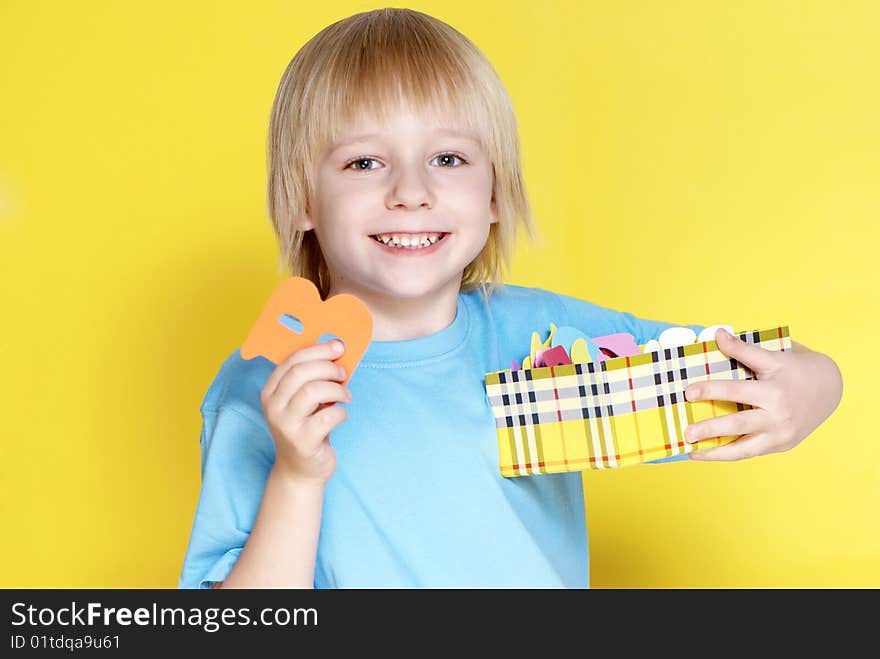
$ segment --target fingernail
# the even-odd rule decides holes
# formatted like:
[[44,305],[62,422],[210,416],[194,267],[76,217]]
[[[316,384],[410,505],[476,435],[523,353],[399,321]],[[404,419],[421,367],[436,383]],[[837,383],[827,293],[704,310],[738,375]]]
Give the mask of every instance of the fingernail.
[[692,388],[688,388],[685,392],[686,399],[689,401],[692,401],[699,397],[700,392],[699,388],[694,387]]
[[336,353],[340,353],[342,352],[344,348],[344,344],[339,340],[334,340],[333,351]]

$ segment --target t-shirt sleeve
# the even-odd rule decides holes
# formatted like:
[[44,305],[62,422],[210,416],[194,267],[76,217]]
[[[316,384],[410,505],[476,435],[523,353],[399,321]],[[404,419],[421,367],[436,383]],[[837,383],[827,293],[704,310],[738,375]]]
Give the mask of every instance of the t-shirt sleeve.
[[248,412],[221,406],[218,410],[202,409],[203,424],[200,438],[202,483],[189,542],[179,580],[179,588],[212,588],[215,583],[225,581],[246,543],[258,512],[266,482],[275,459],[274,443],[267,429],[249,416]]
[[[664,330],[670,327],[689,327],[699,334],[705,325],[679,323],[640,318],[631,313],[603,307],[575,297],[557,294],[564,313],[564,323],[570,326],[588,332],[590,327],[594,336],[624,332],[632,334],[637,345],[643,345],[652,339],[657,339]],[[689,460],[688,454],[680,454],[646,462],[645,464],[657,464]]]

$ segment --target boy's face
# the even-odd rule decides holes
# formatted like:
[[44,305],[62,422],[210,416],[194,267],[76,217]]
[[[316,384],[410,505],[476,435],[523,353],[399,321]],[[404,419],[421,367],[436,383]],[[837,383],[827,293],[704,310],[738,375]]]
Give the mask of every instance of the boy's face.
[[401,106],[384,126],[364,115],[347,129],[337,142],[324,149],[316,166],[315,197],[302,226],[315,232],[331,276],[331,294],[345,291],[366,296],[415,298],[459,289],[463,269],[480,253],[486,243],[491,223],[497,222],[493,191],[493,169],[476,136],[443,132],[447,130],[462,131],[462,125],[449,118],[442,120],[416,114]]

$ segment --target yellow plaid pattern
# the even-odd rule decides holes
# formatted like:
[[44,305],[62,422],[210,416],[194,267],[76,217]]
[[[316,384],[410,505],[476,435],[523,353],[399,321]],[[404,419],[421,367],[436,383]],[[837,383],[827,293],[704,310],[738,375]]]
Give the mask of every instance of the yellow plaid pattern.
[[[505,477],[628,466],[732,442],[736,437],[709,438],[692,445],[684,441],[683,434],[687,426],[702,420],[751,408],[747,405],[726,401],[686,401],[683,391],[691,383],[710,380],[737,380],[754,379],[754,372],[720,352],[714,340],[651,353],[614,358],[598,362],[493,372],[485,375],[486,393],[496,421],[501,474]],[[769,350],[791,351],[791,343],[787,325],[774,328],[734,333],[741,339]]]

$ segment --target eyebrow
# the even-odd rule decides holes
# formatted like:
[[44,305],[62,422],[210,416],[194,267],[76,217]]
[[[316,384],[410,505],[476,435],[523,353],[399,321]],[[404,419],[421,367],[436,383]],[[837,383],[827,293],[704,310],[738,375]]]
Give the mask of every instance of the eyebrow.
[[[347,139],[332,143],[330,149],[334,151],[341,147],[370,140],[376,138],[380,138],[383,136],[378,133],[370,133],[356,136]],[[481,143],[477,136],[472,133],[449,129],[438,129],[433,131],[433,135],[442,136],[458,137],[469,140],[477,144]]]

